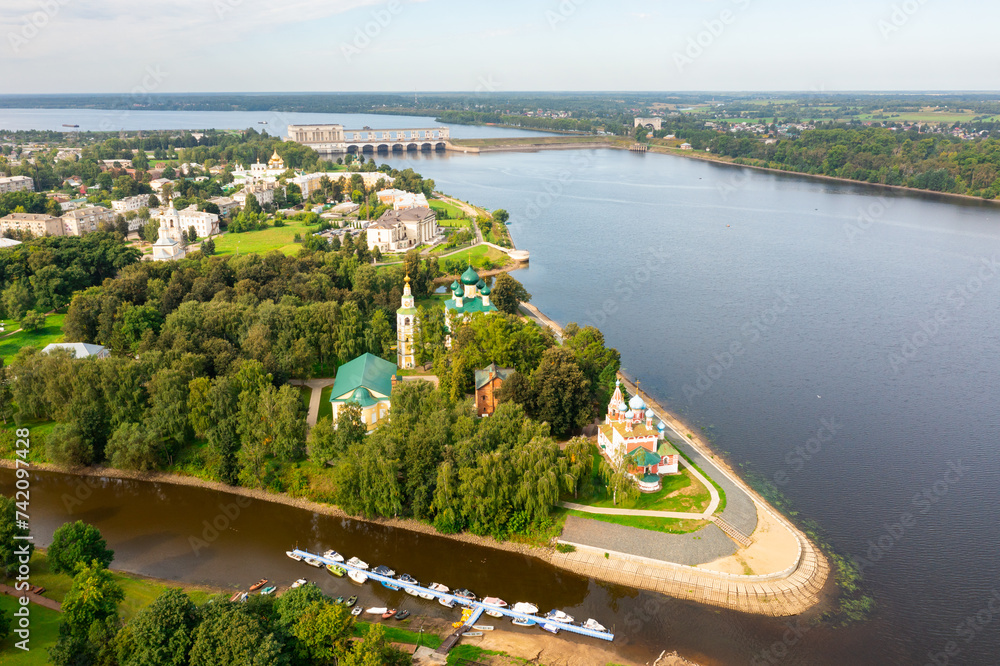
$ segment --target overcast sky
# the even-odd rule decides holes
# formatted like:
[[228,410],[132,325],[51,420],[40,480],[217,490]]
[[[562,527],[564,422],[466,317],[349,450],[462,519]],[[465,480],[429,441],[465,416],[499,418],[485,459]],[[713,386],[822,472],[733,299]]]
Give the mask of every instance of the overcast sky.
[[0,0],[0,93],[127,92],[141,85],[154,92],[223,91],[722,90],[1000,90],[1000,4],[965,0],[851,0],[821,3],[781,0],[315,0]]

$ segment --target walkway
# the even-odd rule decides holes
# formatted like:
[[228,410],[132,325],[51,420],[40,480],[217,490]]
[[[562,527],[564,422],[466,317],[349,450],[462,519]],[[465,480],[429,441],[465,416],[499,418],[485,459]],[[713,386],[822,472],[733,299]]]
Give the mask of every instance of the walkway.
[[310,428],[316,425],[318,418],[318,414],[321,404],[322,391],[325,387],[334,385],[334,378],[323,378],[319,379],[299,380],[289,380],[289,385],[307,387],[311,389],[309,408],[307,419],[307,424]]
[[22,592],[17,590],[13,587],[4,584],[0,584],[0,592],[8,596],[17,597],[26,596],[31,602],[43,607],[62,613],[61,604],[58,602],[40,595],[29,592]]

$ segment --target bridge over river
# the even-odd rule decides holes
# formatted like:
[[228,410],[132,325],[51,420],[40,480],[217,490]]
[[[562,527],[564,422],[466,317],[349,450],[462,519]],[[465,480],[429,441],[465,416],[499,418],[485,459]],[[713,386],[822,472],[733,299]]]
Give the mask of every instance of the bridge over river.
[[374,153],[385,153],[415,151],[443,151],[450,148],[450,127],[389,129],[374,129],[367,127],[360,129],[346,129],[340,124],[322,124],[320,125],[289,125],[287,139],[309,146],[321,154]]

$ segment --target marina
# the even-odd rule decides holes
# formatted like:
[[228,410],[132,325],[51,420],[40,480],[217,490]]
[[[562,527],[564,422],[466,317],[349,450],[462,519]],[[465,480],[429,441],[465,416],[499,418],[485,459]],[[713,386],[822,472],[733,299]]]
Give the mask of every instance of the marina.
[[[387,587],[399,588],[426,599],[437,599],[439,603],[448,607],[459,605],[473,610],[455,632],[446,639],[439,650],[446,651],[455,645],[464,633],[473,631],[476,624],[482,614],[488,612],[493,617],[508,617],[519,626],[530,626],[539,622],[543,622],[543,627],[550,626],[543,618],[516,609],[530,610],[534,606],[518,603],[512,607],[489,604],[452,593],[441,585],[436,585],[432,588],[383,575],[374,570],[366,571],[356,568],[349,560],[338,565],[348,570],[348,575],[360,574]],[[614,641],[614,634],[609,631],[602,631],[562,620],[558,625],[559,630],[608,641]],[[336,564],[332,559],[296,548],[293,553],[307,561],[315,559],[326,564]],[[569,616],[559,611],[560,617],[568,618]],[[594,622],[589,624],[590,627],[601,626]]]

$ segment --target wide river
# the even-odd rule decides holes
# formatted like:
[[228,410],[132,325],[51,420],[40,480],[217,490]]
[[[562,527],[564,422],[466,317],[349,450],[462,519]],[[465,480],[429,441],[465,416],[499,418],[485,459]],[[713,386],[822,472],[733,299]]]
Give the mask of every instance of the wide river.
[[[866,559],[864,586],[879,604],[871,620],[840,629],[824,626],[807,631],[770,664],[923,664],[951,648],[951,663],[992,664],[1000,652],[1000,607],[990,601],[1000,588],[1000,524],[991,513],[1000,493],[998,391],[992,387],[1000,373],[1000,266],[1000,208],[986,204],[738,169],[681,158],[606,150],[394,158],[434,179],[439,189],[490,208],[507,208],[516,245],[531,252],[531,267],[516,274],[534,296],[532,302],[557,321],[598,324],[641,386],[704,432],[733,465],[776,482],[800,517],[814,521],[839,553]],[[229,585],[249,583],[263,575],[283,581],[304,573],[280,553],[291,545],[333,547],[417,576],[515,600],[526,599],[615,625],[622,653],[645,661],[665,647],[706,664],[750,663],[786,634],[785,622],[724,611],[584,579],[528,558],[254,501],[218,538],[199,550],[190,543],[232,498],[205,490],[109,480],[72,513],[99,526],[117,551],[116,566],[154,576]],[[43,539],[68,515],[62,497],[76,486],[73,477],[44,473],[35,480],[31,518]],[[332,592],[345,593],[351,585],[311,572]],[[372,587],[363,594],[396,603],[388,591]],[[832,442],[814,438],[825,423],[836,432]],[[10,493],[12,476],[0,472],[0,489]]]

